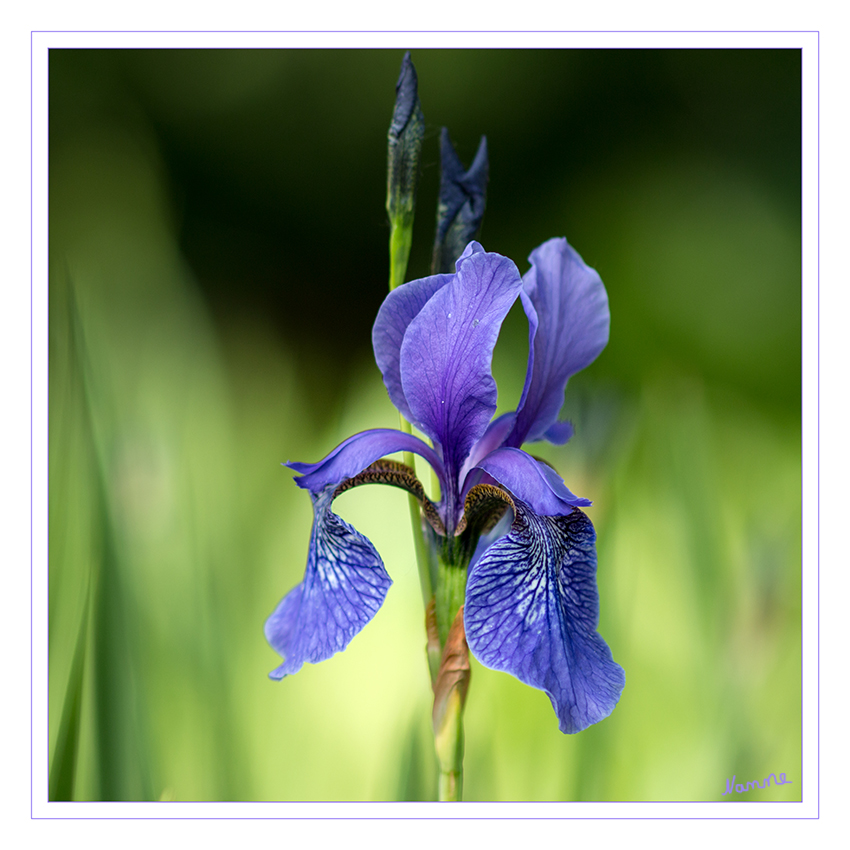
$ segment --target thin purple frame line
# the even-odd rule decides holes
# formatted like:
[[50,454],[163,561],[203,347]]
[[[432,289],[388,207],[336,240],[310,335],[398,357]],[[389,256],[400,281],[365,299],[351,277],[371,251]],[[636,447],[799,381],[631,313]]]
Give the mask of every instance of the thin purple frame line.
[[[488,47],[418,48],[424,50],[550,50],[568,49],[572,51],[611,50],[611,51],[654,50],[660,51],[667,50],[719,50],[723,49],[738,50],[792,50],[798,48],[790,47],[775,47],[767,48],[747,46],[739,46],[728,48],[679,45],[672,46],[660,45],[643,45],[635,47],[626,46],[620,47],[579,46],[566,48],[545,46],[516,48],[496,46]],[[73,48],[50,48],[55,49],[131,50],[141,51],[146,50],[229,50],[233,49],[246,50],[337,50],[390,51],[398,48],[381,45],[325,48],[305,47],[287,47],[281,48],[262,45],[247,47],[225,47],[217,46],[185,47],[127,46],[104,48],[94,45],[78,45]]]
[[[803,284],[803,261],[806,251],[804,238],[805,226],[803,219],[803,185],[804,179],[803,164],[804,160],[803,115],[803,80],[805,74],[802,49],[800,55],[800,275],[800,775],[802,782],[803,766],[803,754],[805,747],[805,706],[803,700],[803,666],[805,635],[806,608],[803,598],[805,591],[805,585],[803,567],[803,553],[805,549],[805,540],[804,523],[806,507],[803,503],[803,468],[805,460],[804,453],[805,437],[803,419],[803,383],[805,360],[803,353],[805,349],[805,315],[806,309],[805,288]],[[802,802],[806,791],[800,788],[800,802]]]
[[110,34],[115,33],[146,34],[150,33],[167,34],[307,34],[407,34],[413,35],[426,34],[614,34],[750,34],[788,34],[819,33],[820,30],[588,30],[396,30],[198,30],[35,30],[30,32],[39,34],[68,33],[93,33]]
[[[134,800],[119,801],[113,800],[82,800],[80,801],[51,801],[58,803],[72,803],[76,805],[124,805],[145,806],[151,803],[158,803],[196,806],[201,805],[305,805],[309,806],[322,805],[356,806],[367,805],[415,805],[422,806],[433,805],[436,801],[408,801],[378,800],[372,801],[342,800],[203,800],[168,801]],[[476,805],[571,805],[696,805],[711,806],[732,801],[704,800],[598,800],[586,801],[564,800],[559,801],[486,800],[464,801]],[[760,800],[758,805],[797,805],[803,801]]]
[[[45,607],[45,615],[49,617],[49,572],[50,530],[48,521],[46,526],[47,540],[47,547],[46,551],[47,561],[48,598]],[[48,724],[49,722],[49,643],[45,651],[47,664],[45,680],[48,696]],[[48,388],[46,403],[47,421],[47,449],[49,458],[49,409],[50,405]],[[48,251],[49,251],[49,174],[46,199]],[[48,147],[47,152],[47,165],[49,173],[49,108],[46,113]],[[46,348],[45,353],[47,357],[46,361],[49,365],[49,306],[48,309],[48,333],[45,342]],[[49,797],[49,739],[45,758],[48,780],[48,799]],[[49,466],[45,472],[47,488],[47,505],[49,517]],[[49,104],[49,49],[45,59],[48,64],[47,84],[48,106]],[[48,294],[49,292],[49,266],[48,268]]]
[[820,492],[820,397],[820,235],[820,139],[820,72],[819,31],[817,31],[817,145],[817,201],[818,207],[817,250],[817,349],[817,492],[818,496],[817,525],[817,603],[818,616],[817,631],[817,739],[818,769],[817,818],[820,813],[821,765],[820,752],[820,641]]
[[[568,33],[708,33],[786,33],[792,34],[803,33],[815,33],[817,37],[818,125],[818,162],[817,175],[818,197],[818,211],[820,215],[820,91],[819,87],[820,71],[819,40],[819,30],[767,30],[763,31],[753,30],[652,30],[648,31],[634,30],[498,30],[491,31],[483,30],[418,30],[414,31],[404,30],[293,30],[268,31],[248,30],[202,30],[198,31],[140,30],[86,30],[82,31],[74,30],[33,30],[31,34],[31,178],[31,234],[30,333],[30,351],[31,355],[30,372],[30,381],[31,397],[30,401],[31,483],[31,493],[30,497],[31,507],[30,535],[31,543],[31,645],[31,748],[31,819],[32,817],[32,680],[33,675],[32,670],[33,665],[32,652],[32,607],[33,603],[32,584],[33,567],[32,562],[32,506],[33,502],[32,493],[32,387],[32,332],[33,322],[32,299],[33,288],[32,271],[32,234],[33,230],[32,197],[32,183],[33,165],[32,142],[33,136],[32,73],[33,53],[32,38],[35,33],[77,33],[81,32],[112,33],[221,33],[266,33],[270,34],[331,33],[348,33],[357,34],[374,33],[403,34],[436,33],[440,34],[449,33],[488,33],[501,34],[534,33],[559,34]],[[817,456],[818,462],[818,495],[820,491],[820,478],[819,474],[820,464],[820,337],[819,333],[820,299],[820,268],[819,263],[820,241],[820,230],[818,225],[818,235],[817,239],[818,249],[817,299],[818,307],[818,339],[817,365],[818,374],[817,381],[818,443]],[[237,802],[246,802],[253,806],[259,803],[311,804],[353,805],[364,805],[359,801],[299,801],[295,803],[291,801],[186,801],[181,803],[183,806],[187,802],[193,805],[206,805],[237,804]],[[692,805],[696,804],[709,805],[724,801],[580,801],[582,805],[586,803],[623,804],[651,804],[655,805],[686,804]],[[820,658],[819,654],[820,644],[820,621],[818,616],[818,745],[818,777],[820,781],[820,738],[819,734],[820,708],[819,700],[820,696]],[[817,536],[818,544],[817,573],[818,581],[818,606],[820,601],[820,515],[818,502]],[[157,818],[147,818],[148,819],[164,820],[179,819],[220,819],[237,820],[260,819],[281,819],[279,818],[177,818]],[[596,820],[600,818],[514,818],[524,820]],[[490,802],[496,802],[500,805],[525,804],[529,801],[480,801],[485,803]],[[776,818],[725,818],[713,818],[719,820],[775,820]],[[652,819],[691,819],[689,818],[654,818],[650,816],[646,818],[605,818],[609,819],[635,819],[639,820]],[[791,803],[803,802],[801,790],[801,801],[759,801],[766,803],[792,802]],[[316,818],[293,817],[286,819],[297,820],[315,820]],[[814,818],[797,817],[782,820],[810,820]],[[579,801],[556,801],[573,805],[579,804]],[[109,801],[74,801],[75,806],[82,802],[96,802],[100,803]],[[466,820],[488,820],[492,818],[462,818]],[[151,801],[135,801],[136,805],[149,803]],[[430,818],[428,819],[455,820],[458,818]],[[802,762],[802,740],[803,734],[801,725],[801,764]],[[815,819],[819,819],[819,808],[820,796],[818,792],[818,814]],[[59,817],[54,819],[75,820],[80,818],[67,818]],[[801,691],[801,719],[803,711],[802,689]],[[121,818],[82,818],[86,819],[123,819]],[[396,819],[394,818],[362,818],[366,819]],[[681,49],[680,45],[669,49]],[[627,47],[607,49],[631,49]],[[125,805],[134,801],[123,801]],[[634,49],[647,49],[643,46]],[[801,584],[801,602],[802,600],[802,582]],[[801,645],[803,640],[801,627]],[[355,49],[369,49],[359,47]],[[394,801],[381,801],[385,803]]]
[[34,170],[33,163],[33,35],[31,31],[30,40],[30,183],[30,610],[30,740],[30,817],[33,818],[33,668],[33,498],[33,255],[33,174]]

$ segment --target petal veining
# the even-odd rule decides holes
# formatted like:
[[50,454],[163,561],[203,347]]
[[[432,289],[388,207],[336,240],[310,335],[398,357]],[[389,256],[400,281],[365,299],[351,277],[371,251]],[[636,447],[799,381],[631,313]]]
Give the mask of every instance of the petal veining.
[[492,354],[502,322],[519,294],[522,285],[516,265],[507,258],[491,253],[467,253],[457,261],[457,272],[452,282],[438,290],[410,323],[401,346],[400,369],[403,388],[415,425],[442,447],[447,474],[454,481],[476,441],[483,435],[496,408],[497,388],[491,373]]
[[473,564],[469,575],[464,612],[467,639],[472,652],[483,665],[512,674],[525,683],[545,691],[553,704],[562,733],[575,733],[611,714],[626,682],[622,668],[613,661],[609,647],[596,631],[599,612],[596,572],[595,531],[587,516],[576,508],[566,516],[539,517],[518,499],[512,531],[498,540]]
[[314,520],[304,580],[286,595],[265,623],[265,635],[270,644],[285,660],[269,676],[278,680],[299,671],[305,662],[317,663],[344,649],[352,639],[377,613],[392,582],[379,555],[369,540],[331,511],[334,487],[329,486],[314,498]]

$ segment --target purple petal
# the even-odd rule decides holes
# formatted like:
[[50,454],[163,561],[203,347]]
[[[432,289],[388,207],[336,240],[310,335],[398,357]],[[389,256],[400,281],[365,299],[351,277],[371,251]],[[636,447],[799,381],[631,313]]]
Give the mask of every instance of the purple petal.
[[574,427],[570,421],[555,421],[546,431],[543,436],[544,439],[555,445],[562,445],[568,442],[574,434]]
[[556,421],[564,400],[564,393],[568,379],[593,361],[608,342],[610,318],[607,295],[598,273],[586,265],[577,252],[561,237],[546,242],[533,251],[529,258],[532,266],[523,279],[524,294],[523,303],[530,323],[530,351],[528,371],[514,429],[506,444],[518,447],[524,442],[544,439],[547,431]]
[[490,547],[498,540],[509,532],[514,521],[514,514],[512,510],[508,509],[504,515],[490,531],[486,532],[480,536],[470,560],[468,569],[471,569]]
[[302,475],[294,480],[298,486],[309,490],[315,494],[332,484],[336,486],[346,479],[355,476],[380,457],[400,451],[408,451],[418,454],[429,462],[442,480],[444,476],[443,465],[436,452],[419,438],[394,429],[372,429],[354,435],[343,442],[322,460],[316,463],[287,462],[286,466]]
[[410,323],[401,346],[400,369],[403,388],[415,425],[442,447],[443,457],[450,480],[455,480],[474,444],[484,433],[496,407],[497,388],[491,373],[492,353],[502,322],[519,294],[522,284],[515,263],[497,254],[467,252],[457,263],[457,273],[449,284],[438,290]]
[[474,565],[469,574],[464,612],[467,641],[473,654],[485,666],[510,673],[523,682],[546,692],[554,706],[562,733],[575,733],[611,714],[625,684],[624,670],[614,662],[608,646],[597,632],[599,608],[596,575],[595,532],[588,518],[578,509],[566,516],[540,517],[519,500],[512,532],[498,540]]
[[528,504],[535,513],[545,516],[555,516],[567,514],[576,506],[586,507],[592,504],[589,500],[574,495],[566,486],[555,470],[543,463],[538,461],[522,450],[509,447],[503,447],[490,454],[477,464],[477,468],[485,471],[516,498]]
[[268,675],[278,680],[299,671],[305,662],[317,663],[344,649],[352,639],[378,611],[392,582],[385,570],[381,559],[371,542],[330,510],[334,489],[334,484],[314,498],[314,520],[307,565],[304,580],[284,597],[265,624],[265,635],[271,646],[284,658],[284,662]]
[[409,282],[393,290],[385,299],[378,312],[372,331],[372,341],[375,358],[391,400],[409,422],[413,418],[402,388],[399,360],[401,346],[408,326],[434,294],[454,278],[453,274],[439,274]]
[[[391,400],[408,421],[412,421],[412,415],[403,391],[400,370],[400,352],[403,339],[409,325],[435,293],[453,280],[455,274],[438,274],[432,276],[411,281],[390,292],[379,309],[372,331],[372,339],[375,358]],[[471,242],[461,255],[461,259],[473,253],[483,253],[484,249],[477,243]]]
[[[530,388],[533,373],[533,369],[535,349],[534,346],[539,324],[539,318],[534,304],[527,290],[525,279],[521,293],[521,302],[529,324],[529,357],[526,378],[519,402],[517,406],[517,413],[524,408]],[[526,273],[525,278],[529,278],[529,273]]]
[[[463,483],[467,473],[477,465],[479,461],[501,446],[512,429],[515,418],[515,412],[510,412],[502,415],[490,423],[481,439],[475,444],[460,473],[459,480]],[[465,486],[463,490],[469,490]]]

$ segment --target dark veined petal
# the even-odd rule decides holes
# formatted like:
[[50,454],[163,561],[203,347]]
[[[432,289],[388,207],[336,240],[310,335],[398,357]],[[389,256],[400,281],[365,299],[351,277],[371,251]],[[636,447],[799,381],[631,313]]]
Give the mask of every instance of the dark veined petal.
[[284,659],[283,663],[268,675],[274,680],[298,672],[305,662],[317,663],[344,649],[352,639],[377,613],[392,582],[379,555],[370,541],[330,510],[336,485],[331,485],[317,495],[310,494],[314,504],[314,520],[304,580],[286,595],[265,623],[265,634],[268,642]]
[[[546,242],[533,251],[529,258],[532,266],[523,279],[523,304],[530,323],[530,350],[528,372],[513,431],[505,444],[517,447],[526,442],[547,438],[547,431],[556,421],[564,400],[565,387],[569,378],[592,362],[607,344],[610,320],[607,294],[598,273],[586,265],[577,252],[561,237]],[[556,429],[552,436],[562,438],[565,431]]]
[[587,516],[577,509],[565,516],[538,516],[517,499],[515,519],[510,533],[496,541],[470,569],[464,611],[467,640],[472,653],[485,666],[510,673],[523,682],[546,692],[554,706],[562,733],[576,733],[608,716],[618,701],[625,682],[624,670],[614,662],[608,646],[597,632],[599,609],[596,573],[595,532]]
[[[409,325],[435,293],[454,279],[454,274],[438,274],[408,282],[390,292],[379,309],[372,331],[372,339],[375,358],[391,400],[408,421],[412,421],[412,415],[402,387],[400,368],[400,352],[403,339]],[[465,257],[474,252],[483,253],[484,249],[476,242],[468,245],[462,256]]]
[[410,323],[401,346],[400,371],[403,389],[415,425],[441,446],[448,476],[454,480],[475,443],[484,433],[496,408],[497,387],[491,373],[492,353],[503,321],[520,292],[522,283],[515,265],[511,260],[494,253],[471,252],[467,249],[466,255],[458,260],[455,278],[435,293]]
[[572,508],[577,506],[584,507],[592,505],[590,501],[582,497],[575,496],[566,486],[555,470],[519,449],[508,447],[503,447],[489,454],[477,464],[477,468],[483,470],[498,482],[516,498],[526,503],[537,514],[547,516],[556,516],[569,513]]
[[415,436],[393,429],[374,429],[355,434],[336,447],[327,457],[316,463],[287,462],[286,466],[301,474],[295,481],[297,485],[316,494],[330,485],[335,486],[361,472],[372,463],[385,455],[400,451],[409,451],[420,455],[430,463],[442,481],[444,477],[443,464],[432,448]]

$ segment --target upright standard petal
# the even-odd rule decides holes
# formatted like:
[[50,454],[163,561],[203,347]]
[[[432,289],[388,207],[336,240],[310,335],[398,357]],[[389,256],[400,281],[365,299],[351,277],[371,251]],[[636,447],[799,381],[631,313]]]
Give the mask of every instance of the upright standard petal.
[[510,673],[527,684],[545,691],[551,700],[562,732],[576,733],[611,714],[625,684],[624,670],[614,662],[609,648],[596,631],[599,611],[596,577],[595,531],[587,516],[576,508],[566,516],[538,516],[517,499],[515,517],[510,533],[496,541],[473,566],[469,575],[464,612],[467,640],[471,651],[484,666]]
[[411,281],[393,290],[385,299],[378,312],[372,331],[372,341],[375,358],[391,401],[409,422],[413,418],[402,387],[400,368],[400,350],[408,326],[437,291],[453,280],[453,274],[440,274]]
[[497,388],[491,373],[492,354],[502,322],[519,294],[522,283],[514,262],[494,253],[469,253],[457,262],[457,273],[451,282],[437,291],[410,323],[401,346],[400,371],[403,389],[415,425],[442,447],[442,453],[448,478],[455,481],[475,442],[483,435],[496,408]]
[[[390,292],[381,305],[372,330],[372,339],[375,358],[391,400],[408,421],[412,421],[412,415],[402,387],[400,368],[400,352],[404,336],[410,324],[436,292],[455,279],[455,274],[438,274],[408,282]],[[462,254],[464,259],[471,254],[485,252],[480,244],[471,241]]]
[[265,634],[269,643],[284,659],[283,663],[268,675],[274,680],[298,672],[305,662],[317,663],[344,649],[354,637],[378,611],[392,582],[379,555],[370,541],[330,510],[336,485],[330,485],[317,495],[312,495],[314,506],[314,519],[306,571],[303,581],[285,596],[265,624]]
[[361,472],[373,462],[386,455],[401,451],[408,451],[418,454],[428,461],[442,480],[444,475],[442,462],[434,450],[417,437],[394,429],[372,429],[354,435],[343,442],[322,460],[316,463],[289,462],[285,465],[301,475],[294,480],[297,485],[316,494],[331,485],[335,486]]
[[[564,400],[564,392],[569,377],[589,365],[608,343],[610,319],[607,294],[598,273],[586,265],[577,252],[561,237],[546,242],[533,251],[529,258],[532,267],[523,279],[523,304],[530,322],[530,349],[527,376],[514,428],[506,443],[517,448],[524,442],[543,439],[556,421]],[[557,428],[549,433],[557,439],[567,436],[569,432]]]

